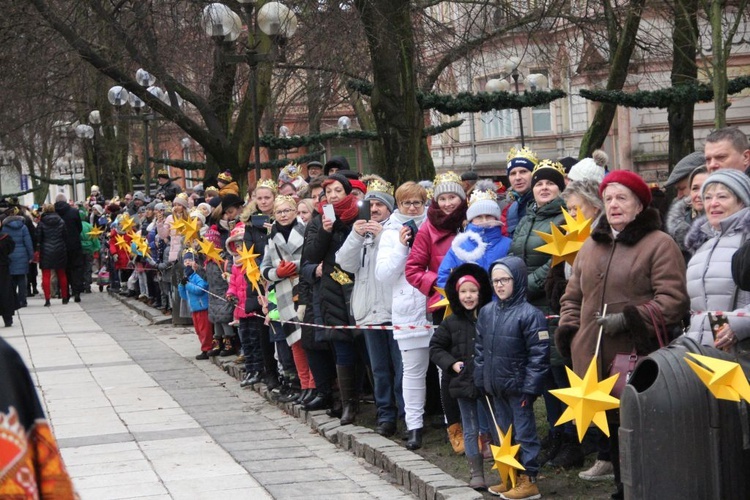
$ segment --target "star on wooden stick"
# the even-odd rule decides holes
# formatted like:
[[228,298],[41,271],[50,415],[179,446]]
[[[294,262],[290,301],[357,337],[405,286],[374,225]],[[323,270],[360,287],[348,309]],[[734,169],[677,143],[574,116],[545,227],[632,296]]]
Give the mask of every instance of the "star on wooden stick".
[[199,233],[199,230],[197,226],[197,219],[189,219],[184,221],[182,228],[181,234],[182,234],[186,243],[188,243],[197,238]]
[[150,247],[146,239],[141,238],[137,241],[134,240],[135,246],[138,253],[145,258],[148,258],[150,255]]
[[224,260],[221,256],[221,252],[211,241],[205,240],[199,240],[198,244],[200,248],[200,252],[204,254],[208,261],[213,261],[219,265]]
[[99,238],[104,232],[104,230],[100,227],[96,225],[93,225],[91,230],[86,233],[86,234],[91,240],[95,240]]
[[503,434],[501,429],[497,426],[497,430],[500,440],[500,446],[490,445],[494,462],[492,469],[497,469],[502,483],[506,486],[510,484],[512,489],[516,486],[517,470],[525,470],[524,466],[515,459],[521,446],[520,444],[512,445],[512,423],[508,430],[507,434]]
[[538,246],[535,250],[552,255],[552,267],[562,262],[567,262],[572,265],[578,252],[584,243],[580,242],[561,232],[559,228],[554,224],[550,224],[551,228],[551,233],[549,234],[536,230],[533,231],[545,241],[545,245]]
[[182,234],[183,227],[185,223],[185,219],[181,218],[174,218],[172,222],[171,229],[175,231],[176,233],[181,234]]
[[126,233],[130,231],[133,226],[134,226],[135,222],[128,213],[123,213],[120,217],[119,225],[121,230]]
[[444,288],[439,287],[435,286],[434,289],[442,298],[441,300],[437,302],[430,306],[430,310],[434,311],[444,307],[446,307],[444,317],[446,318],[452,314],[452,310],[449,301],[445,292]]
[[555,424],[556,426],[574,419],[580,441],[583,440],[584,435],[592,422],[603,431],[605,435],[609,436],[609,428],[606,418],[606,410],[618,408],[620,403],[618,399],[610,395],[619,375],[619,373],[600,382],[597,375],[596,356],[591,362],[583,378],[579,378],[570,368],[566,367],[570,384],[569,388],[548,391],[568,406]]
[[686,357],[685,360],[709,390],[716,398],[739,402],[742,398],[750,404],[750,385],[739,363],[691,353],[687,354],[700,363],[695,363]]
[[236,260],[240,263],[243,271],[255,290],[260,294],[260,289],[258,284],[260,279],[260,272],[256,260],[261,254],[254,254],[254,245],[248,250],[245,243],[243,242],[242,248],[237,250],[240,259]]
[[576,240],[583,242],[590,236],[592,219],[586,219],[581,210],[577,210],[575,218],[571,216],[564,207],[562,210],[566,223],[561,226],[566,232],[568,234],[576,233]]
[[124,235],[117,234],[115,237],[115,243],[117,248],[121,250],[124,250],[130,253],[130,243],[126,240]]

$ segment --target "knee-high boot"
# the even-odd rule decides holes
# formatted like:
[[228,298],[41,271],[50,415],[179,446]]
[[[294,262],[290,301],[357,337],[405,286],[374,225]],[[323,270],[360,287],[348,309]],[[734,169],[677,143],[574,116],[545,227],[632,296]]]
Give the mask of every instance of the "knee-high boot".
[[356,393],[355,370],[355,366],[350,366],[336,365],[337,373],[342,403],[342,415],[340,421],[341,425],[346,425],[354,423],[355,417],[357,412],[358,400]]

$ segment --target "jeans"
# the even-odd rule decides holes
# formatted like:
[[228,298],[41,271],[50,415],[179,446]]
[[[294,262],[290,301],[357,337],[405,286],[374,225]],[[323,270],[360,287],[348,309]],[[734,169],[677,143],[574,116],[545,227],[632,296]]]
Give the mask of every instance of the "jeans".
[[20,275],[12,275],[11,278],[12,286],[16,292],[16,308],[23,307],[27,306],[27,274],[22,274]]
[[539,470],[537,459],[541,446],[537,434],[533,405],[521,406],[522,394],[506,394],[494,395],[493,400],[496,417],[501,430],[506,433],[511,424],[513,425],[513,441],[521,445],[519,462],[525,467],[525,474],[531,477],[535,477]]
[[460,414],[463,431],[463,436],[466,456],[469,458],[479,456],[481,452],[478,445],[478,437],[479,433],[486,434],[491,434],[487,416],[488,412],[486,400],[482,397],[477,399],[461,398],[455,398],[460,409]]
[[364,336],[372,371],[374,383],[374,397],[377,410],[377,422],[396,422],[398,416],[403,415],[404,411],[404,404],[402,390],[403,365],[398,343],[394,339],[392,330],[379,331],[373,330],[364,330]]
[[83,268],[83,284],[84,290],[90,291],[92,283],[93,264],[94,258],[93,254],[84,254],[83,257],[84,261]]
[[261,345],[261,341],[263,326],[263,319],[255,317],[240,318],[239,333],[240,341],[245,360],[245,373],[264,372],[264,360]]
[[577,432],[572,422],[567,422],[556,428],[556,423],[565,409],[565,405],[556,397],[548,392],[551,390],[570,387],[564,365],[551,365],[546,378],[546,385],[543,394],[549,428],[551,433],[562,433],[569,436],[574,436],[577,441]]

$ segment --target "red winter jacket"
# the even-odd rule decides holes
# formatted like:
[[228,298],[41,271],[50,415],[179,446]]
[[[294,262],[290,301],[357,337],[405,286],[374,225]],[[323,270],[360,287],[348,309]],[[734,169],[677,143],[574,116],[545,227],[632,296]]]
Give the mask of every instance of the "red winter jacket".
[[417,234],[405,265],[405,275],[407,282],[428,297],[427,306],[429,311],[431,305],[440,300],[440,295],[434,290],[437,280],[437,272],[444,257],[451,248],[451,244],[456,235],[456,231],[436,229],[429,220],[425,220]]
[[234,314],[235,319],[245,318],[251,316],[251,314],[245,313],[245,307],[247,287],[248,282],[243,271],[241,266],[233,265],[231,267],[231,276],[226,294],[230,296],[237,297],[238,301],[235,307]]
[[[110,233],[109,240],[110,255],[114,256],[117,255],[118,257],[114,268],[118,270],[127,268],[130,262],[130,253],[125,249],[118,248],[116,244],[116,238],[118,234],[116,230],[112,229]],[[127,243],[129,249],[132,237],[127,233],[122,235]]]

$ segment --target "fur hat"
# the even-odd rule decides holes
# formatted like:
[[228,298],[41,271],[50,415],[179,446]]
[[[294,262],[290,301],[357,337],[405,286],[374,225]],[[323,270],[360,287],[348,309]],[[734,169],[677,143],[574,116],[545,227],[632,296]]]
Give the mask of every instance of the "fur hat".
[[495,187],[491,180],[484,180],[477,182],[471,195],[467,212],[467,219],[470,223],[476,217],[482,215],[488,215],[500,220],[501,216],[501,211],[497,201],[497,195],[495,192]]
[[441,194],[452,193],[458,195],[462,200],[466,200],[466,194],[463,188],[461,179],[455,172],[450,171],[436,175],[433,186],[433,197],[436,201]]
[[329,175],[331,168],[336,168],[340,170],[349,170],[350,168],[348,160],[343,156],[332,156],[326,163],[324,167],[324,174]]
[[750,178],[742,172],[732,169],[720,169],[709,175],[705,180],[701,189],[701,197],[704,197],[707,188],[710,184],[719,183],[725,186],[736,195],[738,199],[743,203],[745,207],[750,207]]
[[605,176],[605,172],[603,168],[597,165],[593,158],[584,158],[571,167],[568,174],[568,179],[572,181],[579,181],[589,179],[599,183],[601,183]]
[[606,175],[601,184],[599,190],[600,197],[603,196],[603,192],[610,183],[617,183],[623,185],[632,191],[640,201],[644,208],[650,205],[652,198],[652,194],[650,189],[644,180],[637,174],[631,171],[623,170],[615,170]]

